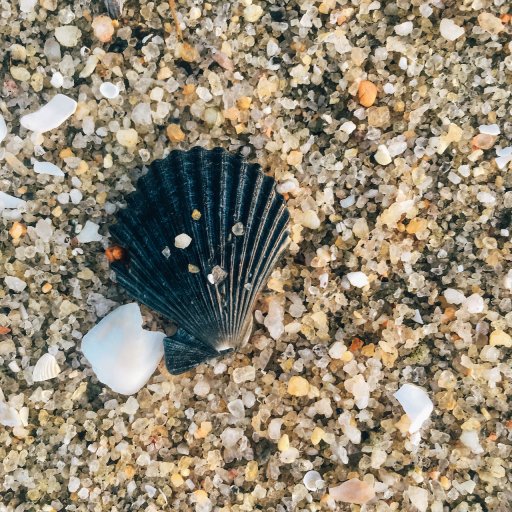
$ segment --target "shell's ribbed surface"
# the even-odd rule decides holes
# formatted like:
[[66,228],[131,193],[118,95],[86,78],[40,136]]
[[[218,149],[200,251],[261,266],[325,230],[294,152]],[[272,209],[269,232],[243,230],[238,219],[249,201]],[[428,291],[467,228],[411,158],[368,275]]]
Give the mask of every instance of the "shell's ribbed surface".
[[[128,263],[113,262],[119,283],[135,298],[178,324],[180,328],[175,340],[185,331],[179,342],[166,343],[166,356],[179,358],[179,350],[195,340],[200,345],[218,350],[239,345],[250,327],[254,302],[287,242],[289,214],[282,196],[276,192],[274,179],[264,175],[258,165],[250,164],[218,147],[211,151],[194,147],[191,151],[172,151],[166,159],[154,162],[146,175],[139,180],[136,192],[129,197],[128,207],[120,212],[117,223],[110,230],[114,240],[128,251]],[[193,240],[184,250],[174,246],[175,237],[184,232]],[[207,278],[220,268],[228,274],[220,283],[212,284]],[[232,231],[234,225],[239,223],[243,226],[243,234],[235,236]],[[191,367],[190,354],[184,354],[183,368]],[[167,361],[171,373],[179,373],[175,363]],[[192,214],[196,210],[202,215],[195,221]],[[199,272],[191,273],[189,265],[199,268]],[[200,351],[207,358],[208,348]]]

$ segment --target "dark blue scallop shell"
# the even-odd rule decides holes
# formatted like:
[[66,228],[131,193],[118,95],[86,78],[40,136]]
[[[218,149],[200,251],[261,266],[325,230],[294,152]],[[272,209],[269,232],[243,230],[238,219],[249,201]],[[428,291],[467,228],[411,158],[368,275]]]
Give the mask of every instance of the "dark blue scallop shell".
[[[117,223],[109,228],[113,240],[127,251],[128,260],[112,262],[118,282],[136,299],[179,325],[177,332],[164,340],[166,366],[172,374],[183,373],[208,360],[230,351],[244,342],[250,334],[252,327],[252,310],[257,294],[261,290],[287,243],[289,214],[284,199],[275,189],[275,180],[263,173],[259,165],[247,163],[241,156],[231,154],[220,148],[209,150],[197,147],[187,151],[173,151],[164,159],[152,163],[147,174],[139,179],[136,191],[128,198],[127,207],[119,212]],[[175,248],[175,237],[184,233],[193,239],[186,249]],[[232,231],[236,223],[238,228],[236,236]]]

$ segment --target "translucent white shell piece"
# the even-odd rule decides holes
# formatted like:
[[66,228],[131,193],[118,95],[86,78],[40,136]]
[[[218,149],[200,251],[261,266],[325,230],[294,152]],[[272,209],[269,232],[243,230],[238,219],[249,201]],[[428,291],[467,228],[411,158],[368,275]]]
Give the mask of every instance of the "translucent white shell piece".
[[56,377],[60,374],[61,370],[59,366],[55,357],[48,353],[43,354],[34,366],[33,373],[33,378],[34,382],[45,381]]

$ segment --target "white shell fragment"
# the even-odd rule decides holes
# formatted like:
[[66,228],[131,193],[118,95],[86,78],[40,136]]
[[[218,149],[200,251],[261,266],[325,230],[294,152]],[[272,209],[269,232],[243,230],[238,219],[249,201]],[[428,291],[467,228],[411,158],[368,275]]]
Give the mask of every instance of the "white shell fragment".
[[142,327],[142,317],[139,307],[136,303],[130,303],[119,307],[106,316],[84,336],[82,343],[82,351],[90,363],[98,379],[117,393],[128,395],[134,394],[142,388],[152,375],[163,355],[163,340],[166,334],[159,332],[146,331]]
[[410,383],[406,383],[398,389],[394,396],[400,403],[411,422],[409,429],[410,433],[418,432],[423,424],[430,416],[433,410],[433,404],[425,390],[420,387]]
[[324,482],[320,474],[316,471],[308,471],[304,476],[303,480],[304,486],[310,491],[315,491],[323,488]]
[[179,249],[183,249],[187,248],[190,244],[192,240],[192,238],[188,235],[184,233],[181,234],[175,237],[175,247]]
[[2,142],[6,137],[8,132],[6,123],[2,115],[0,113],[0,142]]
[[496,124],[493,124],[489,125],[481,125],[479,126],[479,130],[481,134],[485,134],[493,136],[498,136],[500,133],[500,129],[498,125]]
[[86,221],[85,225],[76,238],[80,243],[99,242],[104,238],[98,233],[99,225],[91,221]]
[[49,162],[34,162],[34,171],[38,174],[45,174],[55,176],[65,176],[64,172],[60,168],[53,164]]
[[9,405],[2,400],[0,400],[0,425],[11,427],[16,427],[23,426],[23,422],[19,412],[13,407]]
[[0,211],[4,209],[15,209],[26,206],[26,201],[15,197],[0,191]]
[[103,97],[107,98],[108,99],[114,99],[119,95],[120,91],[119,87],[114,84],[110,82],[105,82],[100,85],[99,90]]
[[39,382],[48,380],[53,378],[59,375],[61,371],[56,359],[52,354],[46,353],[39,359],[34,367],[33,372],[33,378],[34,382]]
[[512,146],[509,146],[502,149],[497,149],[496,151],[497,157],[495,161],[497,165],[500,170],[505,168],[508,164],[508,163],[512,161]]
[[468,448],[470,449],[473,454],[480,454],[484,452],[484,450],[480,443],[479,439],[478,432],[474,430],[464,431],[463,432],[460,437],[460,441]]
[[367,276],[363,272],[359,271],[357,272],[351,272],[346,274],[346,276],[351,285],[356,287],[358,288],[362,288],[368,285],[369,284],[369,280]]
[[45,105],[35,112],[23,116],[20,120],[21,125],[25,128],[34,132],[43,133],[55,129],[67,120],[76,110],[77,106],[77,102],[68,96],[61,94],[57,94]]

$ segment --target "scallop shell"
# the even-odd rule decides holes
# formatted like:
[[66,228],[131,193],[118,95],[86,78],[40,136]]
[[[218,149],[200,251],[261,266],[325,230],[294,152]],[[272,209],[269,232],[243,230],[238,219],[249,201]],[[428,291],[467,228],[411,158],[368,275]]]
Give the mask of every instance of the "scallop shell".
[[154,162],[147,173],[138,182],[137,191],[128,198],[128,207],[120,211],[117,223],[109,229],[114,241],[121,246],[126,257],[111,263],[119,283],[135,298],[178,324],[178,331],[172,336],[164,339],[165,361],[170,374],[183,373],[208,360],[231,351],[247,342],[252,330],[252,308],[258,294],[287,244],[289,215],[284,199],[276,190],[274,180],[262,172],[259,165],[247,163],[241,156],[231,154],[220,148],[209,150],[194,148],[189,151],[172,151],[165,159]]
[[38,382],[48,380],[53,378],[59,375],[61,371],[56,359],[52,354],[46,353],[40,357],[33,369],[33,378],[34,382]]

